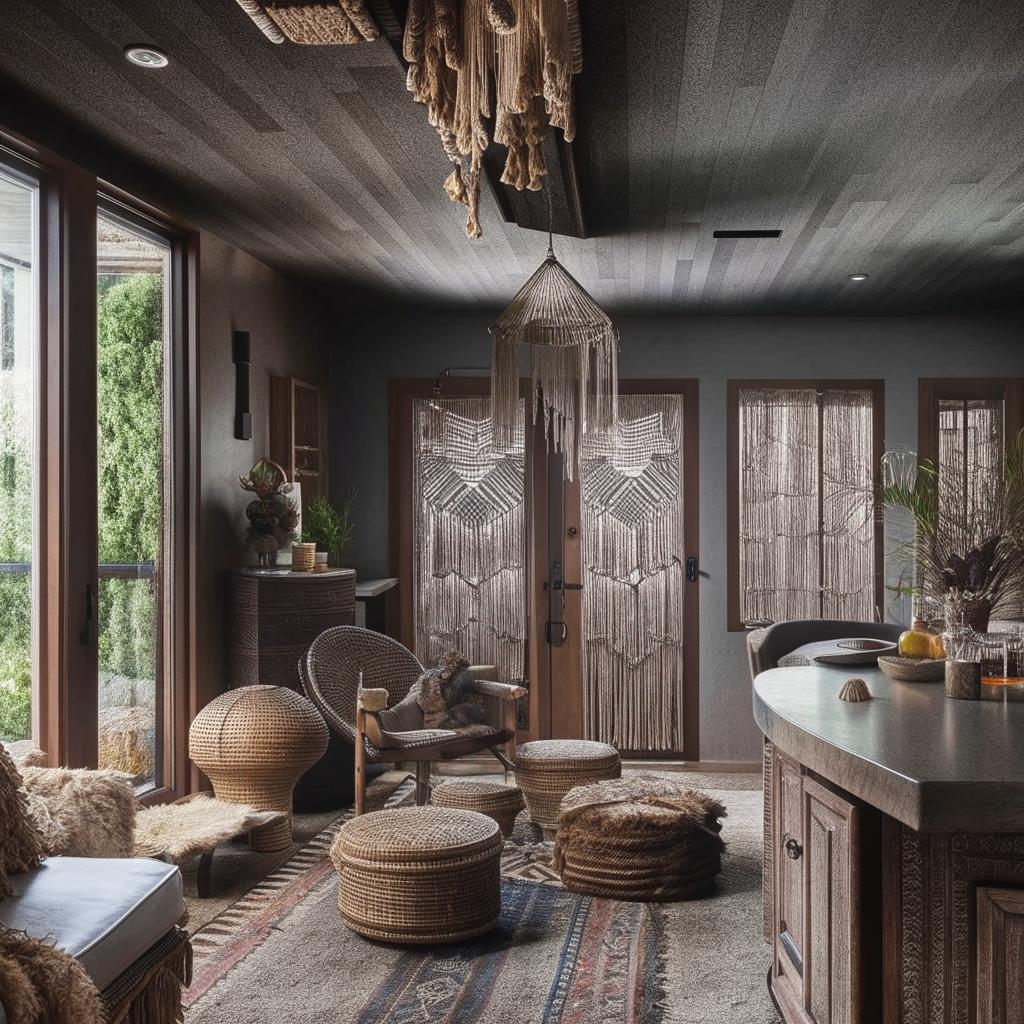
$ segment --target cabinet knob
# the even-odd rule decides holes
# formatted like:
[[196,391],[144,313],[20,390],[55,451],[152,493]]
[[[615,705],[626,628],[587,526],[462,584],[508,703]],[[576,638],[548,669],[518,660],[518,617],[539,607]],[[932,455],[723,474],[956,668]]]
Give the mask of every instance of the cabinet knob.
[[799,841],[788,833],[783,836],[783,847],[788,857],[793,860],[799,859],[802,854],[802,847]]

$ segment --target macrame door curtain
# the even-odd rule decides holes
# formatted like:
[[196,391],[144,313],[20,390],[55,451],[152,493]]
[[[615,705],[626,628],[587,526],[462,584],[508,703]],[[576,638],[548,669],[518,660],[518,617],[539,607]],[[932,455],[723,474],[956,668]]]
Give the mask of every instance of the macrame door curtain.
[[[553,695],[566,685],[582,686],[582,736],[616,744],[622,750],[683,753],[685,561],[683,395],[622,395],[617,435],[590,433],[580,443],[578,520],[582,544],[582,635],[569,638],[581,647],[582,679],[552,679]],[[473,661],[496,664],[500,680],[527,683],[528,644],[544,645],[543,624],[528,624],[529,588],[543,584],[546,555],[538,555],[538,565],[530,572],[527,540],[530,517],[547,515],[547,508],[531,507],[526,443],[528,402],[516,398],[512,439],[504,444],[493,429],[488,397],[423,399],[413,403],[412,539],[415,651],[424,662],[434,662],[454,646]],[[532,458],[546,458],[540,441],[532,445]]]

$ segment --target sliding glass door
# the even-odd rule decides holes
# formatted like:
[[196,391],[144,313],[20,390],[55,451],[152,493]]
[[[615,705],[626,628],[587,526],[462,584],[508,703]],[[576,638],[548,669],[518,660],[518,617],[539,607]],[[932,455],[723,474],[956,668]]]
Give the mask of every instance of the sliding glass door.
[[162,786],[169,736],[165,727],[165,699],[172,681],[167,628],[172,618],[168,567],[173,537],[170,520],[173,460],[169,442],[170,362],[173,311],[171,299],[172,242],[113,208],[101,207],[97,220],[97,421],[98,582],[97,619],[98,665],[98,758],[100,766],[128,772],[140,789]]
[[38,228],[39,187],[34,180],[0,164],[0,741],[22,740],[32,737],[36,681],[36,576],[33,571],[37,558],[37,396],[39,259]]

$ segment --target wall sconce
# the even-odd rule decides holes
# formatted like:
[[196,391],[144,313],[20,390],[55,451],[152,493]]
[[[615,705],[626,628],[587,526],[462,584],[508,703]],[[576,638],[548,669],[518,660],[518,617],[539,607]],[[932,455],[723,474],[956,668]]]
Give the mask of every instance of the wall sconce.
[[234,331],[232,339],[232,358],[235,365],[235,420],[234,437],[240,440],[249,440],[252,436],[252,418],[249,405],[250,401],[249,381],[250,365],[250,334],[246,331]]

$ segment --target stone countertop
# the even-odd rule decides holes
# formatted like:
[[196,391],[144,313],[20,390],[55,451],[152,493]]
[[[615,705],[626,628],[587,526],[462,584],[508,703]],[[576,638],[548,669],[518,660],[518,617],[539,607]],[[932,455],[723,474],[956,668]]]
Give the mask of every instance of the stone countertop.
[[[753,686],[754,718],[764,734],[776,746],[808,768],[908,826],[921,831],[1024,831],[1024,702],[964,701],[945,698],[943,683],[913,683],[890,680],[876,667],[816,666],[771,669],[757,676]],[[844,681],[853,676],[865,679],[874,699],[861,703],[840,702],[837,695]]]

